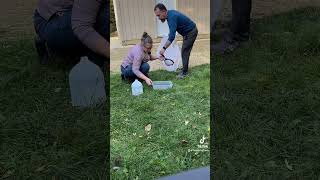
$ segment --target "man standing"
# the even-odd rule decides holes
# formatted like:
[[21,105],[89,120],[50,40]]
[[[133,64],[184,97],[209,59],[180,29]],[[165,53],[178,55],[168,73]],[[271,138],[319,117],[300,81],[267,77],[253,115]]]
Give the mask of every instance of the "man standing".
[[175,10],[167,10],[164,4],[158,3],[154,8],[154,12],[161,22],[165,22],[165,20],[167,20],[170,32],[169,37],[167,41],[163,47],[160,52],[160,55],[163,55],[166,49],[168,48],[175,38],[175,36],[176,32],[177,32],[183,36],[182,54],[182,58],[183,68],[179,75],[178,74],[178,78],[183,78],[187,75],[188,71],[189,59],[192,48],[196,38],[198,34],[198,30],[195,23],[189,18],[185,15]]
[[250,19],[252,4],[252,0],[232,0],[232,20],[230,30],[230,32],[225,33],[224,37],[222,41],[222,42],[213,45],[213,53],[222,53],[232,52],[235,48],[239,47],[240,44],[249,40],[250,32]]

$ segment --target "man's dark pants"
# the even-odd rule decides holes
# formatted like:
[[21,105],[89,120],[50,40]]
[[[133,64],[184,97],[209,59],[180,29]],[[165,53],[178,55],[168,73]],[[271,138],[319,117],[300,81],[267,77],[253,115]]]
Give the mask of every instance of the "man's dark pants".
[[241,41],[245,41],[249,39],[250,29],[250,17],[252,6],[252,0],[232,0],[232,15],[231,30],[234,35],[235,40]]
[[198,34],[198,30],[196,26],[195,28],[188,33],[188,34],[183,37],[183,42],[181,52],[182,53],[183,73],[187,73],[188,72],[189,60],[190,54],[193,47],[193,45],[196,39]]

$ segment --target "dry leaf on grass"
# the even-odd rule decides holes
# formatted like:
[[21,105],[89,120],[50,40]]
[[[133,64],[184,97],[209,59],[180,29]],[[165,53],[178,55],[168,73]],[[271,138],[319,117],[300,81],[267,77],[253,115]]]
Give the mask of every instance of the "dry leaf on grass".
[[35,170],[35,172],[40,172],[44,170],[46,166],[44,165],[40,167]]
[[183,145],[187,145],[188,143],[188,141],[184,139],[181,141],[182,146]]
[[145,126],[145,131],[148,132],[150,131],[152,127],[151,128],[151,124],[149,124]]
[[60,92],[62,88],[57,88],[53,91],[56,93]]
[[292,165],[289,165],[289,163],[287,159],[285,159],[285,164],[288,169],[292,171],[293,169]]
[[272,160],[271,160],[267,162],[266,161],[265,166],[270,168],[273,167],[277,167],[276,162]]

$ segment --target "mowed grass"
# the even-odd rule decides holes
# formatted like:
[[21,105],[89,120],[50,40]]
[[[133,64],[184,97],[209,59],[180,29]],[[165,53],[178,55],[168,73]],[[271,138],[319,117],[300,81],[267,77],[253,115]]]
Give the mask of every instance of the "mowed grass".
[[105,179],[107,171],[108,150],[107,141],[108,143],[107,130],[107,111],[105,106],[101,106],[96,108],[80,110],[71,106],[71,101],[68,78],[69,68],[62,66],[39,66],[37,60],[32,38],[23,40],[5,41],[0,41],[0,153],[0,179],[91,179]]
[[320,173],[320,35],[320,8],[308,8],[253,21],[253,40],[249,44],[229,55],[212,58],[212,76],[213,80],[212,109],[214,140],[212,162],[216,179],[320,179]]
[[[119,74],[112,74],[111,77],[111,139],[111,176],[113,180],[132,179],[151,180],[159,177],[176,173],[198,167],[208,166],[210,154],[209,149],[203,148],[204,152],[187,151],[189,150],[199,150],[198,146],[200,141],[203,136],[209,139],[210,103],[210,70],[209,65],[202,65],[191,69],[190,74],[186,79],[180,80],[176,79],[176,73],[161,71],[154,71],[150,72],[151,80],[156,81],[171,80],[174,84],[172,89],[160,91],[152,89],[144,83],[144,92],[141,96],[135,97],[131,95],[131,85],[121,81]],[[145,126],[151,123],[151,131],[145,131]],[[117,170],[112,169],[117,166],[121,168]],[[206,138],[205,143],[210,142]]]

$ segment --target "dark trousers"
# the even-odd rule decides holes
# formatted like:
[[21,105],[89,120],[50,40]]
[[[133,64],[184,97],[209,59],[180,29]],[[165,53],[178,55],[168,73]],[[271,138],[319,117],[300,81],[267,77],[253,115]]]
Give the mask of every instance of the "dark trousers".
[[[72,7],[69,8],[69,9],[63,12],[60,12],[52,16],[48,21],[41,17],[39,13],[35,10],[34,17],[34,24],[35,30],[38,36],[42,42],[46,44],[49,49],[55,53],[64,56],[64,55],[76,57],[87,56],[90,60],[101,68],[105,73],[107,59],[103,56],[94,52],[88,48],[77,38],[73,32],[71,23]],[[109,22],[108,17],[107,6],[103,5],[99,10],[98,14],[94,28],[97,32],[107,40],[109,39]]]
[[[132,69],[132,65],[128,65],[128,66],[124,68],[125,67],[121,66],[121,71],[125,78],[130,79],[137,79],[138,77],[133,73]],[[150,66],[147,62],[143,62],[140,67],[140,71],[145,75],[147,76],[149,72],[150,68]]]
[[231,30],[234,35],[234,38],[239,41],[245,41],[249,39],[250,29],[250,18],[252,6],[252,0],[232,0],[232,15]]
[[198,30],[197,27],[196,27],[185,36],[183,38],[183,42],[181,51],[183,67],[183,72],[186,73],[188,72],[189,60],[190,54],[193,47],[193,45],[196,39],[198,34]]

